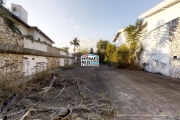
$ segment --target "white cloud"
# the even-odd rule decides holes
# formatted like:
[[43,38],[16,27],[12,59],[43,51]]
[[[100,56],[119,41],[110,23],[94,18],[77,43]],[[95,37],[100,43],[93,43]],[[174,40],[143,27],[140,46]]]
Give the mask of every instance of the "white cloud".
[[[96,48],[96,44],[97,42],[98,41],[89,39],[83,38],[78,40],[80,40],[80,47],[85,48],[90,48],[88,49],[93,48],[93,49],[95,53],[97,49]],[[69,44],[69,40],[68,42],[60,42],[58,43],[57,41],[55,45],[52,46],[61,47],[59,48],[66,46],[70,47],[69,51],[70,53],[74,53],[73,48],[73,46]],[[77,53],[77,50],[76,51]]]
[[81,27],[79,25],[75,25],[76,29],[77,28]]
[[70,21],[73,22],[74,22],[74,19],[71,18]]
[[62,20],[65,22],[67,22],[67,20]]
[[82,47],[86,47],[90,49],[91,48],[93,48],[94,51],[96,51],[96,45],[97,41],[89,39],[84,39],[86,38],[80,40],[80,46]]

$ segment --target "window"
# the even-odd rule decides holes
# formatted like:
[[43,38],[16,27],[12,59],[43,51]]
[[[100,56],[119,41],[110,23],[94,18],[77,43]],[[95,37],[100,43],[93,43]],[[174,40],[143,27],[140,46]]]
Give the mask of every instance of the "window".
[[177,56],[172,57],[175,59],[177,59]]

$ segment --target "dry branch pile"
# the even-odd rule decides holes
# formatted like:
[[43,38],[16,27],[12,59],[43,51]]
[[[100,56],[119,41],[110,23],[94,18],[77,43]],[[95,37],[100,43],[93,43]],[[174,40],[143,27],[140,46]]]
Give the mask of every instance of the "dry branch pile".
[[83,86],[84,81],[82,77],[80,76],[54,76],[51,80],[47,79],[47,80],[36,82],[38,83],[29,84],[27,87],[27,91],[28,91],[25,97],[21,97],[21,95],[15,99],[15,102],[11,103],[7,109],[0,115],[0,118],[7,118],[7,120],[107,120],[112,119],[116,117],[117,113],[115,106],[112,103],[104,94],[100,94],[93,92],[85,87],[86,86]]

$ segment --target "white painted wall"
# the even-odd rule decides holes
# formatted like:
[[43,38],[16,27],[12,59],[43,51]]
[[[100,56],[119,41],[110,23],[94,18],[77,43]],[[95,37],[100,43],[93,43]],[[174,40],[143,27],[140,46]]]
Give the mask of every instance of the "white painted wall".
[[[65,66],[65,58],[60,58],[60,65],[61,67]],[[62,51],[60,51],[60,55],[66,55],[66,52]]]
[[151,16],[147,18],[146,19],[148,23],[147,28],[148,32],[160,26],[165,24],[166,23],[170,22],[170,21],[179,17],[180,17],[180,12],[177,11],[180,11],[180,2],[176,4],[166,9],[165,9],[162,11],[158,13],[155,13],[157,14]]
[[124,32],[121,32],[118,37],[115,43],[116,46],[118,47],[125,43],[126,43],[125,35]]
[[[160,73],[164,75],[169,76],[170,61],[169,46],[169,26],[167,25],[165,25],[155,30],[149,35],[148,36],[143,42],[142,40],[143,51],[141,55],[141,66],[144,63],[148,63],[148,64],[145,68],[146,71],[154,73]],[[168,43],[166,44],[162,44],[165,43],[161,41],[165,41]]]
[[60,51],[60,55],[66,55],[66,52],[62,51]]
[[47,52],[47,45],[41,43],[33,42],[30,40],[28,40],[24,38],[24,42],[23,40],[24,44],[24,48],[27,48],[41,51]]
[[[70,60],[69,63],[71,65],[74,63],[74,59],[68,59]],[[70,55],[68,56],[73,57],[73,54],[71,53],[68,54]]]
[[[28,21],[28,13],[27,12],[21,5],[11,4],[11,9],[12,13],[13,13],[17,16],[22,20],[27,23]],[[14,8],[15,10],[16,11],[13,10]]]
[[28,35],[28,28],[22,24],[23,23],[18,22],[18,28],[22,34],[23,35]]
[[34,39],[38,40],[36,39],[40,38],[40,41],[44,41],[49,44],[52,45],[52,42],[51,42],[44,36],[38,31],[34,30],[34,37],[33,35]]
[[[44,64],[44,68],[42,67],[37,67],[37,68],[36,70],[34,66],[38,66],[37,65],[36,63],[39,62],[43,62],[47,63],[47,58],[42,56],[37,56],[25,55],[23,56],[29,58],[26,60],[24,60],[24,66],[23,73],[24,71],[26,76],[27,76],[31,75],[36,72],[38,71],[42,71],[44,69],[45,70],[47,66],[47,64]],[[34,61],[33,59],[34,57]],[[29,66],[28,64],[29,62]]]
[[52,45],[52,41],[51,43],[45,36],[41,34],[42,33],[32,28],[29,28],[28,31],[28,35],[32,35],[36,41],[38,38],[39,38],[41,42],[45,41],[47,43],[51,45]]
[[64,62],[64,58],[60,58],[60,67],[63,67],[65,65]]

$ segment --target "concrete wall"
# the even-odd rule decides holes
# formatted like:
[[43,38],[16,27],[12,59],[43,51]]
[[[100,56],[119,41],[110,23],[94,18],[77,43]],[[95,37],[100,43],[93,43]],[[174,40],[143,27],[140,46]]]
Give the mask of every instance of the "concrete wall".
[[62,51],[60,51],[60,55],[66,55],[66,52]]
[[52,41],[51,43],[46,37],[41,34],[42,33],[36,30],[34,30],[34,35],[33,36],[35,40],[36,38],[36,41],[39,37],[40,41],[43,41],[51,45],[52,45]]
[[64,61],[65,59],[64,58],[60,58],[60,67],[61,67],[65,66]]
[[42,43],[43,41],[51,45],[52,45],[52,41],[51,43],[45,36],[41,34],[42,33],[32,28],[29,28],[28,31],[28,33],[24,35],[32,35],[35,40],[38,40],[38,37]]
[[23,62],[24,66],[23,68],[23,72],[25,72],[25,76],[31,75],[37,72],[42,72],[40,71],[46,70],[48,61],[47,62],[47,58],[42,56],[38,56],[24,55],[25,60],[24,58]]
[[147,28],[148,32],[156,28],[169,22],[173,20],[174,19],[178,18],[180,15],[180,13],[176,11],[180,11],[180,2],[168,8],[163,10],[163,11],[160,12],[155,14],[156,15],[153,15],[147,18],[146,19],[148,23]]
[[163,26],[156,29],[149,33],[147,33],[147,37],[142,41],[143,51],[141,55],[141,64],[143,67],[143,63],[146,64],[145,69],[146,71],[154,73],[160,73],[164,75],[169,76],[170,61],[169,46],[169,27],[167,24]]
[[[66,65],[72,65],[73,64],[73,60],[65,58],[60,58],[60,66],[62,67]],[[71,53],[67,53],[63,51],[60,51],[60,55],[64,55],[72,57],[73,55]]]
[[[60,65],[61,67],[65,66],[65,58],[60,58]],[[60,51],[60,55],[66,55],[66,52],[62,51]]]
[[21,23],[19,21],[18,24],[18,28],[22,34],[23,35],[28,35],[29,33],[29,29]]
[[[21,5],[11,4],[11,9],[12,13],[13,13],[20,18],[25,22],[27,23],[28,21],[28,13],[27,12]],[[15,11],[14,12],[14,10],[15,10]]]
[[42,43],[33,42],[30,40],[28,40],[24,38],[24,42],[23,40],[24,44],[24,48],[27,48],[41,51],[47,52],[47,45],[46,45]]
[[[74,59],[69,59],[69,65],[72,65],[74,63]],[[73,54],[71,53],[68,54],[70,55],[68,56],[73,57]]]

